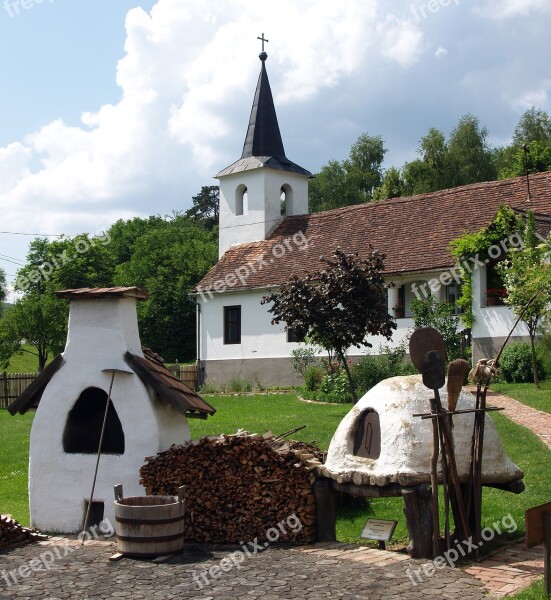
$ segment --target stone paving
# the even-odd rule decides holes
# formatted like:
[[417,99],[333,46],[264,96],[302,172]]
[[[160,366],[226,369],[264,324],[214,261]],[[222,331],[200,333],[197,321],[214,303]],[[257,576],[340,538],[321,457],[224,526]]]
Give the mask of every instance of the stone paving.
[[[419,598],[431,600],[460,598],[464,600],[487,598],[482,581],[458,569],[444,568],[436,570],[432,577],[408,575],[407,568],[419,568],[421,563],[398,553],[372,551],[366,554],[359,546],[342,546],[335,556],[327,556],[328,547],[282,547],[272,546],[249,556],[235,554],[241,547],[226,548],[188,545],[182,554],[158,564],[151,561],[126,558],[112,563],[108,558],[116,551],[114,542],[96,541],[87,543],[83,550],[77,541],[54,538],[44,542],[3,551],[0,555],[0,599],[87,600],[126,598],[133,600],[165,599],[228,600],[318,600],[323,598],[349,600],[393,600]],[[56,557],[46,571],[40,558],[48,550]]]

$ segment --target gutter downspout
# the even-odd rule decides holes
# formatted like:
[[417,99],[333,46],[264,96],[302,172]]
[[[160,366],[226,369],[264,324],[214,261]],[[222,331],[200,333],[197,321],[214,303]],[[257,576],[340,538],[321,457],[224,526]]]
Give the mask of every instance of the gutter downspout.
[[203,385],[205,377],[203,364],[201,358],[201,331],[202,321],[201,316],[202,316],[200,303],[198,303],[194,296],[190,295],[188,297],[189,301],[196,305],[196,354],[197,376],[197,387],[199,388]]

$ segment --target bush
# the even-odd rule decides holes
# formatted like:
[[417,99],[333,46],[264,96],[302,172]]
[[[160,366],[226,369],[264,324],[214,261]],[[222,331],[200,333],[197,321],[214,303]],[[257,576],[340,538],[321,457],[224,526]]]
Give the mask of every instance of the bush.
[[292,350],[292,358],[291,358],[294,370],[304,378],[307,370],[316,360],[316,351],[312,348],[300,348]]
[[410,361],[404,362],[405,352],[405,343],[397,347],[392,349],[387,346],[381,348],[382,354],[377,356],[369,355],[364,356],[359,363],[352,368],[352,375],[356,389],[357,396],[360,397],[382,380],[396,376],[416,374],[418,372]]
[[227,391],[232,393],[236,393],[251,392],[252,390],[252,386],[251,382],[244,378],[240,376],[236,376],[231,379],[227,385]]
[[[508,383],[525,383],[534,381],[532,365],[532,356],[529,344],[517,343],[513,343],[505,347],[501,356],[499,365],[500,377]],[[537,365],[538,375],[542,380],[544,377],[544,369],[541,357],[537,356]]]
[[551,373],[551,331],[544,331],[543,335],[536,347],[537,354],[542,362],[544,371],[547,374]]
[[319,386],[321,399],[328,402],[343,403],[352,402],[352,396],[347,375],[343,368],[325,374],[322,379]]
[[308,391],[313,391],[318,390],[324,375],[324,371],[322,367],[311,366],[307,368],[304,375],[305,389]]

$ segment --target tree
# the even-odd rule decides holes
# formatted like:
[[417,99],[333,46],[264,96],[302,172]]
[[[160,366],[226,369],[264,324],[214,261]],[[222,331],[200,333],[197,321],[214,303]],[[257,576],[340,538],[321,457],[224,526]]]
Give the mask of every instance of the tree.
[[544,146],[540,141],[532,141],[513,152],[509,152],[505,161],[505,165],[500,169],[499,174],[500,179],[512,178],[532,173],[541,172],[551,170],[551,145]]
[[178,215],[154,227],[134,242],[132,258],[127,262],[117,266],[115,280],[116,285],[137,285],[148,291],[149,299],[138,304],[138,315],[142,342],[161,354],[166,360],[189,359],[195,357],[196,326],[195,307],[189,296],[198,282],[217,261],[217,240],[215,232],[208,231],[202,226],[182,215]]
[[[66,339],[67,309],[66,303],[56,298],[50,293],[42,294],[35,292],[30,292],[22,298],[16,301],[0,322],[0,364],[5,368],[13,354],[26,352],[35,355],[38,360],[38,369],[43,370],[49,354],[57,354],[62,350]],[[21,346],[22,339],[35,350],[29,350]]]
[[389,285],[385,284],[382,274],[384,266],[384,255],[368,247],[364,259],[359,259],[357,254],[346,254],[338,248],[331,258],[320,258],[326,267],[302,277],[294,276],[276,292],[263,297],[261,304],[273,303],[268,312],[273,315],[272,324],[284,322],[286,329],[292,328],[301,336],[308,336],[310,341],[337,355],[347,375],[353,398],[357,401],[356,393],[346,358],[346,352],[351,347],[372,346],[366,340],[367,335],[381,335],[389,340],[397,324],[388,313],[387,292]]
[[532,107],[523,114],[516,127],[513,136],[513,146],[519,148],[526,144],[533,142],[538,142],[545,147],[551,145],[551,117],[544,111]]
[[202,186],[201,191],[197,195],[192,197],[193,205],[185,214],[189,218],[198,222],[204,225],[206,229],[211,230],[219,224],[219,186]]
[[[51,241],[45,238],[37,238],[30,243],[25,266],[18,270],[14,288],[23,294],[1,321],[0,336],[0,359],[5,364],[16,353],[28,352],[37,356],[39,370],[43,369],[49,354],[61,352],[66,338],[68,310],[65,302],[57,299],[53,292],[60,289],[84,287],[105,287],[112,284],[114,272],[114,262],[107,248],[110,238],[106,236],[90,236],[83,234],[74,237]],[[35,349],[29,350],[20,344],[24,340]]]
[[380,200],[393,198],[402,196],[404,192],[404,183],[399,169],[391,166],[384,174],[381,185],[375,189],[373,196],[373,200]]
[[113,224],[109,229],[107,233],[110,239],[108,248],[113,258],[114,263],[117,265],[130,261],[133,253],[136,242],[144,235],[155,228],[161,227],[167,222],[160,215],[156,215],[145,218],[137,217],[127,221],[120,219]]
[[5,300],[7,296],[6,289],[6,279],[5,272],[0,267],[0,318],[2,317],[3,309],[3,303]]
[[434,295],[431,294],[424,300],[416,298],[412,300],[411,307],[415,329],[426,327],[432,327],[441,333],[447,349],[448,360],[452,360],[460,356],[460,351],[461,341],[459,332],[457,331],[458,319],[454,314],[454,307],[450,304],[444,301],[438,301]]
[[407,194],[414,194],[427,193],[451,187],[452,181],[448,144],[443,133],[435,128],[431,128],[426,136],[421,139],[419,153],[421,158],[405,165],[403,171],[404,188]]
[[478,119],[471,114],[467,114],[461,118],[452,132],[448,143],[449,159],[452,172],[452,186],[459,186],[474,183],[494,180],[497,176],[492,153],[487,143],[488,131],[485,127],[481,128]]
[[549,242],[539,243],[536,234],[534,214],[530,210],[527,215],[523,236],[523,247],[511,250],[508,260],[500,263],[498,267],[506,286],[507,294],[505,301],[513,310],[518,317],[522,314],[522,320],[528,328],[532,357],[532,365],[535,385],[539,388],[539,381],[535,343],[535,338],[540,320],[548,312],[551,287],[551,270],[549,259],[551,247]]
[[525,173],[543,172],[551,169],[551,119],[545,111],[532,107],[522,115],[514,131],[512,142],[509,146],[497,149],[494,153],[494,160],[500,179],[510,178],[524,175]]
[[341,162],[332,159],[309,184],[309,196],[310,212],[316,212],[371,201],[375,189],[381,186],[382,180],[382,164],[386,150],[381,136],[371,136],[365,133],[360,135],[351,148],[348,159]]

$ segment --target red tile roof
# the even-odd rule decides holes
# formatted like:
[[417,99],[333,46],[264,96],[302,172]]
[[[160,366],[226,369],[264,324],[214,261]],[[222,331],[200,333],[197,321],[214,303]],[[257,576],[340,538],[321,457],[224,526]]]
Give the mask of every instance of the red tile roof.
[[[336,247],[362,255],[370,245],[385,254],[385,273],[389,275],[445,269],[456,264],[448,249],[450,241],[467,232],[473,232],[492,222],[501,203],[522,210],[533,210],[539,214],[551,216],[551,172],[531,175],[530,179],[531,197],[528,201],[525,177],[470,185],[427,194],[356,205],[324,212],[285,218],[267,240],[243,244],[230,248],[197,286],[197,291],[229,291],[268,287],[286,282],[293,274],[298,276],[320,268],[319,256],[330,256]],[[308,240],[308,248],[300,249],[301,231]]]

